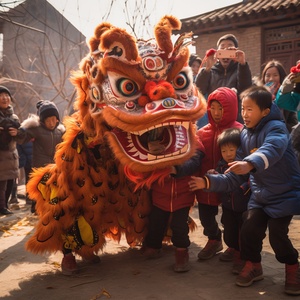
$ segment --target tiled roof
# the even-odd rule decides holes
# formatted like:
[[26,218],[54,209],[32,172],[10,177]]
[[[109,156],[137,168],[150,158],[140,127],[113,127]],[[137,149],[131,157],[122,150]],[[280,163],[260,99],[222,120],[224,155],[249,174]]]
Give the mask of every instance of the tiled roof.
[[254,24],[262,24],[272,22],[277,19],[279,22],[282,18],[286,19],[291,18],[300,17],[300,0],[245,0],[239,3],[199,15],[183,19],[181,19],[182,29],[176,33],[189,31],[193,30],[195,32],[208,32],[212,30],[221,30],[225,28],[230,28],[253,25]]

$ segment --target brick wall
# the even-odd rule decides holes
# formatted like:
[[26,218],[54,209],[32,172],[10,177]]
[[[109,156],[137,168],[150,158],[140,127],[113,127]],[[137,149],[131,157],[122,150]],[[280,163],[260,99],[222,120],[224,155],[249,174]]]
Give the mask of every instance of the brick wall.
[[230,33],[234,34],[237,38],[239,42],[239,49],[243,50],[246,55],[246,59],[250,67],[253,76],[259,76],[261,68],[262,60],[262,32],[261,27],[257,26],[257,27],[242,28],[235,30],[230,30],[222,32],[207,34],[200,35],[194,39],[195,43],[196,52],[202,59],[205,55],[206,50],[217,47],[216,44],[218,40],[221,36],[225,34]]

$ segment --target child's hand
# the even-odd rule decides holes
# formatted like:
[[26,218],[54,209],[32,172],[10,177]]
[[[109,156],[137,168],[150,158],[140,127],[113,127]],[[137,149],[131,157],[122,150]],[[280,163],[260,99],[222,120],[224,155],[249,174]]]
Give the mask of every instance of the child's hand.
[[9,127],[8,130],[9,130],[9,134],[12,136],[16,136],[18,132],[18,129],[17,129],[13,127]]
[[231,172],[232,172],[239,175],[243,175],[249,173],[254,167],[251,163],[244,161],[233,161],[235,162],[228,163],[229,167],[224,173],[225,174]]
[[190,191],[194,191],[199,189],[203,189],[206,188],[206,183],[205,179],[204,179],[201,177],[191,176],[191,181],[189,181],[189,189]]

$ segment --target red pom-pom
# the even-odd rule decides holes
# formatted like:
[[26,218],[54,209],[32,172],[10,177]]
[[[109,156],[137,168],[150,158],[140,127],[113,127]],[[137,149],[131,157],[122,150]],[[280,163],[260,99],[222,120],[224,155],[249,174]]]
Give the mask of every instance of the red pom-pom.
[[206,55],[204,56],[208,57],[211,56],[215,54],[217,50],[216,50],[212,48],[206,51]]
[[291,73],[300,73],[300,64],[296,65],[298,66],[293,66],[290,70]]

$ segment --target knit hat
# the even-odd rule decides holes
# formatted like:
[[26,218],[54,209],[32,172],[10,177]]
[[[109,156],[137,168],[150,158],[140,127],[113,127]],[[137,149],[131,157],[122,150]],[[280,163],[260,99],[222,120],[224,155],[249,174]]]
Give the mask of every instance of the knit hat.
[[8,94],[9,94],[10,98],[11,97],[11,93],[10,93],[9,89],[4,86],[0,85],[0,93],[4,92]]
[[37,113],[39,117],[41,122],[44,122],[47,117],[56,116],[58,120],[60,120],[59,115],[58,109],[54,103],[47,100],[41,100],[37,102],[36,106],[38,110]]
[[238,41],[236,37],[232,34],[225,34],[227,35],[222,35],[224,36],[220,37],[217,43],[217,47],[219,47],[220,43],[225,40],[231,40],[234,44],[237,49],[238,47]]

